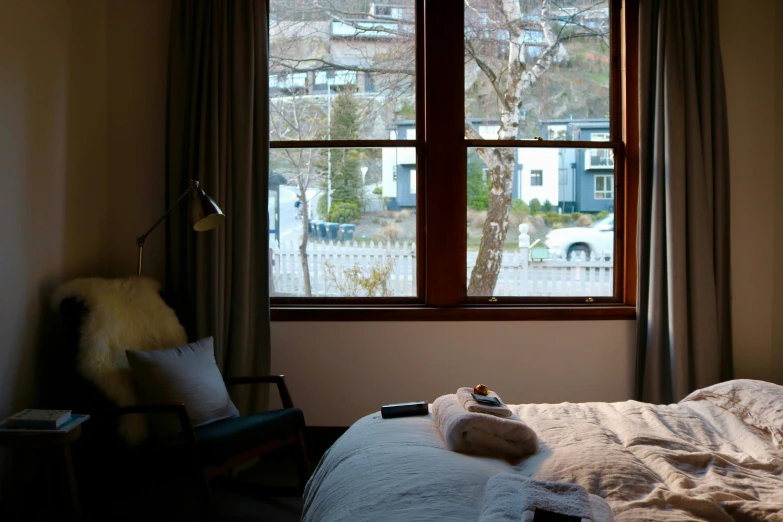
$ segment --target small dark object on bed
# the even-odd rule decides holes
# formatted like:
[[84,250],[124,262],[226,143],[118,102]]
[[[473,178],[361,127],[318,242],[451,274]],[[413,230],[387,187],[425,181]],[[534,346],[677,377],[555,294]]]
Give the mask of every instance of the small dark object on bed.
[[422,415],[426,415],[429,413],[427,401],[403,403],[382,406],[381,410],[381,414],[384,419],[409,416]]
[[533,522],[580,522],[582,519],[579,517],[561,514],[537,508],[534,515]]
[[471,394],[476,401],[481,404],[488,405],[497,406],[501,406],[503,405],[499,399],[495,397],[483,396],[474,393]]
[[476,395],[477,394],[484,396],[488,395],[489,391],[488,387],[486,385],[482,384],[477,384],[479,385],[474,386],[473,391]]

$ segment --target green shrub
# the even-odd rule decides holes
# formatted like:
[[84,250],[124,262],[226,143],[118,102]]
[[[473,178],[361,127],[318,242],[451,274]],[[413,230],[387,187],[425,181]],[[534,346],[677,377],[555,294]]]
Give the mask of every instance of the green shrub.
[[583,213],[578,212],[574,212],[570,215],[570,219],[575,222],[579,220],[582,214]]
[[596,219],[600,220],[608,216],[609,214],[609,212],[605,210],[602,210],[597,214]]
[[329,221],[336,223],[357,223],[361,216],[360,206],[355,203],[348,202],[339,202],[333,204],[329,212]]
[[545,220],[547,224],[552,225],[562,223],[564,220],[562,216],[556,212],[547,212],[545,215]]
[[529,206],[522,200],[518,199],[514,199],[516,200],[512,200],[511,211],[515,213],[521,213],[530,214],[531,210]]
[[318,215],[321,219],[326,219],[328,211],[328,199],[325,194],[320,196],[317,202],[316,207],[316,211]]
[[533,198],[529,203],[529,207],[531,211],[531,213],[536,214],[537,214],[541,211],[541,207],[542,207],[541,203],[537,198]]
[[376,195],[381,195],[383,191],[382,192],[382,187],[377,187],[373,189],[372,193]]
[[553,209],[553,204],[549,201],[551,200],[546,199],[542,207],[543,211],[547,213],[551,213]]

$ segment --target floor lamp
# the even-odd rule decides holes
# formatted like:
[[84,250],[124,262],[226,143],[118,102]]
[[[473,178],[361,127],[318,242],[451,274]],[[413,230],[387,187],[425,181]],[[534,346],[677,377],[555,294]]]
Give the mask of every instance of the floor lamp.
[[156,221],[148,231],[136,239],[136,243],[138,247],[138,275],[141,275],[142,271],[143,245],[147,237],[172,211],[186,196],[191,195],[191,220],[194,230],[198,232],[210,230],[219,226],[225,221],[225,216],[222,211],[212,198],[209,197],[199,186],[199,181],[191,180],[188,188],[166,212],[163,216]]

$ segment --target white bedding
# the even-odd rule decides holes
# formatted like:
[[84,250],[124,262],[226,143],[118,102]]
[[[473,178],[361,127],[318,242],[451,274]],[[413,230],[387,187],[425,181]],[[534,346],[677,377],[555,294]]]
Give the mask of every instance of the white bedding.
[[783,521],[783,457],[769,433],[745,423],[740,417],[705,399],[664,406],[656,406],[639,402],[538,404],[510,406],[512,410],[538,433],[542,447],[536,455],[514,464],[497,459],[464,455],[447,450],[431,415],[385,420],[378,413],[367,416],[352,426],[325,455],[306,488],[303,520],[315,522],[348,521],[477,521],[481,511],[485,484],[492,475],[507,471],[545,480],[577,483],[608,501],[617,521],[751,520]]

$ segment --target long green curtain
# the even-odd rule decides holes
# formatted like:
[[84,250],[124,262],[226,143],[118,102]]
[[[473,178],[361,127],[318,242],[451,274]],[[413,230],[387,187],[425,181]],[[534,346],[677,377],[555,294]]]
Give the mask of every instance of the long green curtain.
[[[170,203],[188,187],[189,181],[194,178],[225,212],[226,220],[221,228],[197,234],[190,226],[187,204],[182,205],[167,223],[167,291],[180,318],[192,340],[210,335],[215,336],[217,361],[225,376],[267,374],[270,366],[270,344],[268,254],[268,8],[266,0],[176,0],[171,19],[167,108],[166,198]],[[248,391],[246,396],[234,397],[241,411],[266,407],[266,390]]]
[[640,0],[640,90],[641,154],[638,249],[638,273],[639,277],[636,399],[657,403],[677,402],[693,390],[732,378],[730,278],[728,122],[719,33],[717,0]]

